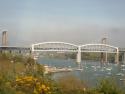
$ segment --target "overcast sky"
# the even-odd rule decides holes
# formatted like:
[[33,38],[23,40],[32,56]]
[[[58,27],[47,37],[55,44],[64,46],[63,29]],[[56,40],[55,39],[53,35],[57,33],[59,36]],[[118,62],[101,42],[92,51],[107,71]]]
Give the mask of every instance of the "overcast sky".
[[100,42],[102,37],[106,34],[108,38],[108,43],[112,45],[121,47],[125,47],[125,0],[0,0],[0,31],[4,30],[8,30],[9,40],[9,44],[12,45],[29,45],[33,43],[39,42],[50,41],[57,41],[70,42],[76,44],[84,44],[91,43]]

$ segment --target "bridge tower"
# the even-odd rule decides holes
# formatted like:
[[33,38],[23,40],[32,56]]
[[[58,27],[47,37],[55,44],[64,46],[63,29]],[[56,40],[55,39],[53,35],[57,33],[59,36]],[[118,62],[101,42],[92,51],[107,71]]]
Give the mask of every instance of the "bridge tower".
[[81,60],[81,47],[79,45],[78,49],[77,58],[77,62],[80,66]]
[[[108,62],[107,57],[107,51],[104,55],[103,51],[101,54],[101,63],[107,63]],[[103,44],[107,44],[107,37],[103,37],[105,38],[102,38],[101,43]]]
[[3,31],[2,34],[2,46],[7,46],[7,31]]

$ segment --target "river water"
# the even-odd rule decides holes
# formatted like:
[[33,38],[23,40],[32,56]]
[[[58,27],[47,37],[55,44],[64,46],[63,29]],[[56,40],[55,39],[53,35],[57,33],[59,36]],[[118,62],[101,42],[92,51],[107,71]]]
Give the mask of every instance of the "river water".
[[[123,84],[125,77],[125,65],[122,64],[122,65],[110,63],[104,64],[103,65],[99,62],[101,61],[95,61],[85,60],[87,61],[83,61],[82,60],[81,65],[83,69],[82,71],[76,71],[68,72],[54,73],[53,78],[55,79],[61,77],[65,75],[72,75],[77,77],[81,80],[83,80],[86,84],[87,82],[87,85],[92,87],[97,85],[98,81],[104,78],[107,78],[114,79],[118,85],[122,87],[124,83]],[[78,65],[75,60],[69,59],[62,59],[46,58],[40,58],[39,57],[38,62],[44,65],[48,65],[50,66],[62,68],[66,67],[70,67],[73,68],[78,66]]]

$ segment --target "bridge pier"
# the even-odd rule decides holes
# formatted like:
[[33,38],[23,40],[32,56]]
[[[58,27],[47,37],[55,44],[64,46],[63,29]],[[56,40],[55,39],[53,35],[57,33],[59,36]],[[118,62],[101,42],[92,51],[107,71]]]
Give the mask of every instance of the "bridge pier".
[[122,52],[121,55],[121,61],[124,65],[125,63],[125,52]]
[[117,47],[117,53],[115,55],[115,63],[119,63],[119,49]]
[[125,63],[125,51],[122,56],[122,61],[124,65]]
[[105,53],[101,52],[101,63],[104,63],[104,54]]
[[116,64],[118,60],[117,59],[117,54],[115,54],[115,62]]
[[77,60],[76,61],[79,65],[81,62],[81,49],[82,48],[78,47]]
[[108,58],[108,53],[106,51],[105,56],[105,63],[109,62],[108,61],[107,56]]
[[108,61],[107,57],[108,59],[108,53],[106,52],[107,53],[101,52],[101,63],[107,63]]

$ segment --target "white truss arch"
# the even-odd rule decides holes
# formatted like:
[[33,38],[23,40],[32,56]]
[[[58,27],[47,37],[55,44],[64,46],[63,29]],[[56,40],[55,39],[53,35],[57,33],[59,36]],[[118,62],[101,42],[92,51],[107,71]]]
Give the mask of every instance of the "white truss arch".
[[113,46],[105,44],[84,44],[86,45],[81,45],[80,48],[81,48],[81,52],[101,52],[114,53],[118,53],[119,49],[118,51],[118,47]]
[[32,44],[32,51],[57,51],[70,52],[77,52],[78,50],[78,46],[77,45],[65,42],[42,42],[44,43],[40,43]]

